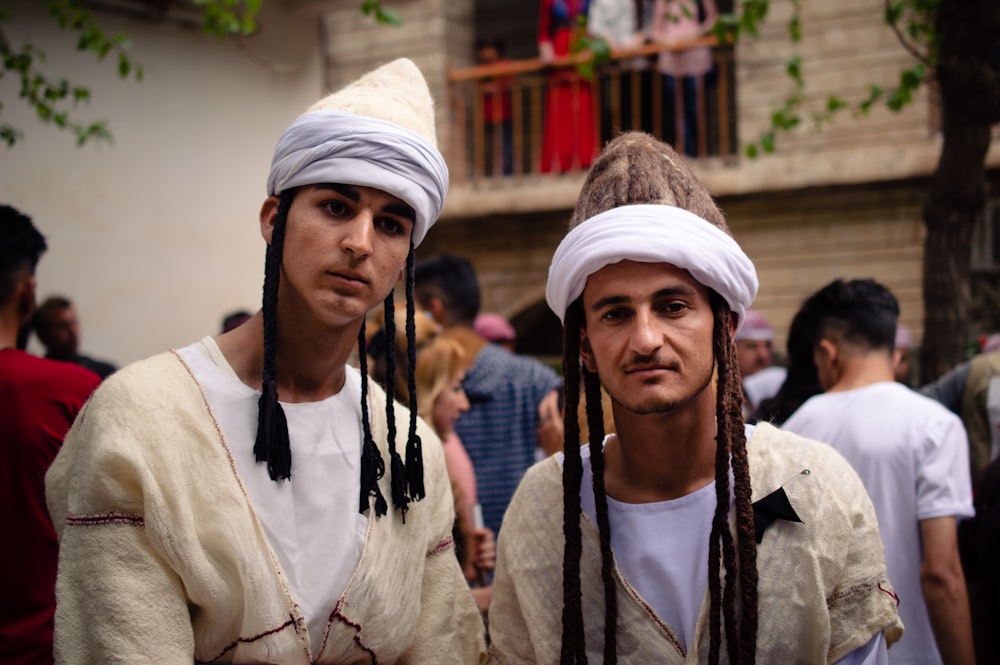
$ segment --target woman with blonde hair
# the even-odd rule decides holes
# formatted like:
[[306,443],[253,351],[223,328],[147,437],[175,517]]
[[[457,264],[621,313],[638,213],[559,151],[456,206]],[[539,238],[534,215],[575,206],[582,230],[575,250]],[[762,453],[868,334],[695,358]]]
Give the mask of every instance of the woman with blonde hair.
[[[385,377],[395,375],[394,390],[397,399],[408,405],[411,389],[416,391],[419,416],[430,424],[443,443],[447,467],[455,496],[456,522],[455,526],[456,552],[480,610],[485,614],[489,605],[491,587],[486,585],[495,560],[495,545],[492,531],[483,527],[478,512],[475,472],[470,459],[454,428],[455,421],[470,408],[462,384],[469,361],[463,347],[458,341],[442,332],[442,328],[429,316],[419,313],[414,318],[415,356],[406,353],[407,346],[404,326],[405,308],[396,308],[395,320],[387,325],[380,321],[375,321],[378,328],[368,349],[376,351],[371,363],[377,381],[386,382]],[[391,335],[395,337],[397,353],[390,359],[383,341]],[[409,386],[408,357],[415,357],[414,385]]]

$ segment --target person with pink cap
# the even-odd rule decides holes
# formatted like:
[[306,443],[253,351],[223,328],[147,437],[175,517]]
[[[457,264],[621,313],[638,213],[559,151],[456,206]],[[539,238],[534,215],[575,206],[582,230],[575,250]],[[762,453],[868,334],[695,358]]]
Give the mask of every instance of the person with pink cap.
[[506,318],[496,312],[484,312],[477,315],[472,326],[478,334],[486,340],[508,350],[513,353],[515,351],[516,331]]
[[744,417],[752,414],[763,401],[776,395],[787,375],[786,368],[773,365],[772,348],[775,330],[758,310],[748,309],[745,323],[734,337],[739,371],[742,378],[744,395]]

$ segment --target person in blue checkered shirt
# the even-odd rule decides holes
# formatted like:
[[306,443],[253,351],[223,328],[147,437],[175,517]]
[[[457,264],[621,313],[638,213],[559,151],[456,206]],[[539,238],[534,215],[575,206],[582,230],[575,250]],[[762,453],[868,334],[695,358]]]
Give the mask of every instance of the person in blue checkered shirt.
[[441,255],[421,262],[415,268],[415,296],[420,306],[429,312],[446,330],[448,334],[461,342],[468,358],[472,359],[463,386],[470,402],[470,410],[458,419],[454,427],[469,454],[477,477],[478,491],[485,526],[499,533],[504,512],[524,472],[538,459],[539,443],[537,431],[540,421],[553,415],[558,417],[557,395],[562,379],[553,369],[530,357],[514,354],[496,345],[490,344],[475,331],[473,325],[480,308],[481,296],[475,269],[466,257],[451,255]]

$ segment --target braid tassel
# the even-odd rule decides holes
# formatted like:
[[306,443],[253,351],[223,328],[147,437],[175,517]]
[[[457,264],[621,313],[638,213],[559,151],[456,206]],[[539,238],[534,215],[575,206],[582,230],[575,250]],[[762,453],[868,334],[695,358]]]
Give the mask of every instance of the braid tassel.
[[414,292],[414,278],[415,252],[412,243],[407,257],[405,290],[407,314],[406,319],[406,327],[408,370],[408,390],[410,398],[410,417],[406,451],[406,483],[408,495],[411,501],[419,501],[425,497],[424,474],[422,455],[422,442],[417,432],[418,407],[415,370],[417,353],[415,323],[416,310]]
[[254,447],[255,460],[259,463],[266,462],[269,476],[273,481],[290,480],[291,454],[286,417],[278,400],[276,382],[272,379],[265,384],[258,402],[259,418],[258,429]]
[[396,368],[397,352],[394,295],[390,291],[384,302],[384,314],[386,338],[386,412],[388,436],[388,445],[390,456],[390,475],[391,495],[394,507],[400,510],[404,520],[409,501],[406,491],[405,470],[403,461],[396,448],[396,436],[397,432],[394,408],[396,388]]
[[359,347],[359,360],[361,379],[361,397],[363,440],[361,466],[359,512],[363,513],[368,510],[370,500],[374,497],[374,511],[376,517],[384,516],[387,512],[387,504],[377,483],[383,476],[385,471],[384,462],[372,436],[368,408],[368,381],[367,352],[365,340],[365,326],[363,321],[358,341]]
[[253,450],[256,462],[266,462],[269,476],[272,481],[289,480],[291,475],[291,452],[286,417],[279,402],[276,382],[277,312],[278,292],[284,235],[288,213],[295,194],[295,190],[287,190],[280,195],[278,207],[275,215],[271,241],[266,250],[264,283],[263,288],[263,324],[264,328],[262,389],[258,404],[258,425]]

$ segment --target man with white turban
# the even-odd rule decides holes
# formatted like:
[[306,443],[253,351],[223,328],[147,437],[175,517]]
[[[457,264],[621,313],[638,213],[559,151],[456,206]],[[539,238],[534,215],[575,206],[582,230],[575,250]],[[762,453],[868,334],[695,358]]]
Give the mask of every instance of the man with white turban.
[[[275,150],[259,225],[267,246],[262,310],[234,330],[128,366],[106,381],[77,420],[47,478],[48,505],[61,539],[55,643],[57,661],[72,663],[452,663],[465,665],[486,659],[482,623],[453,551],[454,505],[440,442],[427,426],[367,379],[366,368],[346,364],[364,337],[365,315],[380,303],[393,312],[393,287],[405,278],[411,324],[414,251],[441,212],[448,183],[447,168],[436,146],[433,105],[425,80],[412,61],[401,59],[383,66],[316,104],[287,127]],[[404,453],[397,451],[396,432],[406,433]]]
[[[741,390],[733,338],[758,290],[754,266],[729,233],[722,214],[680,157],[668,146],[645,134],[625,133],[609,143],[590,171],[566,234],[552,259],[546,293],[549,306],[564,323],[565,450],[528,471],[504,518],[490,616],[491,658],[500,663],[705,663],[883,663],[887,646],[902,630],[871,503],[848,463],[828,446],[761,425],[746,427],[741,416]],[[610,394],[616,433],[604,437],[599,389]],[[591,439],[582,449],[577,418],[582,383]]]

